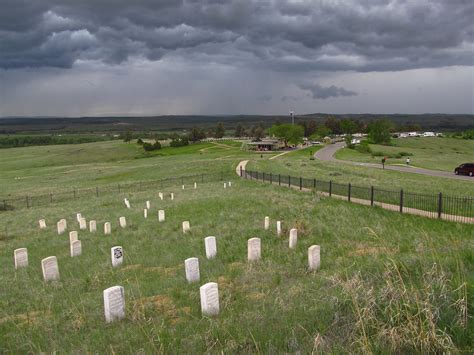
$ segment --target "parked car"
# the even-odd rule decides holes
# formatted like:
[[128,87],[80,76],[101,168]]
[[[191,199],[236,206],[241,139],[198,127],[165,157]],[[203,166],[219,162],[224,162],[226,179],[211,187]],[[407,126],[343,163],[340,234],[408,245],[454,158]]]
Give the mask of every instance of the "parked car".
[[474,176],[474,163],[465,163],[460,165],[454,169],[454,173],[457,175],[465,175]]

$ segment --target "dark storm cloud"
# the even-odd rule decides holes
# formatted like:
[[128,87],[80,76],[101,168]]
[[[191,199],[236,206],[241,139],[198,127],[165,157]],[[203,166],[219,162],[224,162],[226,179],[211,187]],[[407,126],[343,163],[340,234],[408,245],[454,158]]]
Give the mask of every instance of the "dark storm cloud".
[[318,84],[302,84],[297,87],[305,91],[309,91],[313,99],[325,99],[333,97],[346,96],[356,96],[357,94],[356,92],[344,89],[344,88],[332,85],[328,87],[324,87]]
[[171,0],[76,0],[62,1],[0,0],[0,68],[45,67],[71,67],[77,60],[89,60],[115,64],[134,59],[157,60],[166,56],[197,62],[213,62],[244,67],[263,67],[278,71],[333,71],[344,70],[367,71],[386,71],[474,64],[473,37],[474,2],[470,0],[435,1],[421,0],[366,0],[355,3],[344,1],[315,1],[185,0],[181,1]]

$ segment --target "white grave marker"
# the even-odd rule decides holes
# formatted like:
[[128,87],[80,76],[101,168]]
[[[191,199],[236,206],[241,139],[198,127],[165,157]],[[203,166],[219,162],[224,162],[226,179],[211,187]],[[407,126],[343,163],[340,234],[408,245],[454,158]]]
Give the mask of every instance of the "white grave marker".
[[269,230],[270,224],[270,219],[267,215],[264,220],[264,228],[265,230]]
[[161,192],[159,192],[159,196],[160,200],[163,200],[163,193]]
[[92,233],[96,232],[97,228],[97,224],[95,220],[90,220],[89,223],[89,231]]
[[87,229],[87,223],[85,218],[81,218],[79,221],[79,226],[80,230],[84,230]]
[[121,286],[113,286],[103,291],[104,307],[105,319],[107,323],[119,320],[125,317],[125,301],[124,288]]
[[66,223],[65,219],[61,219],[58,223],[57,221],[57,228],[58,234],[60,234],[64,233],[67,227],[66,228]]
[[227,183],[224,183],[224,189],[228,188],[227,187]]
[[39,227],[40,229],[44,229],[46,228],[46,224],[45,219],[40,219],[39,222]]
[[111,234],[111,226],[110,222],[106,222],[105,224],[104,222],[104,234],[106,235]]
[[14,261],[15,269],[17,269],[23,267],[27,267],[28,265],[28,255],[27,248],[20,248],[14,250]]
[[185,185],[182,185],[182,190],[184,190],[185,189]]
[[125,228],[127,224],[126,222],[126,218],[122,216],[122,217],[119,218],[119,221],[120,227]]
[[70,232],[69,233],[69,239],[71,245],[73,242],[78,240],[78,232],[76,231],[72,231]]
[[281,223],[281,221],[277,221],[276,225],[277,227],[277,236],[280,236],[282,232]]
[[146,201],[146,209],[150,209],[151,208],[151,204],[150,201]]
[[50,281],[59,280],[59,272],[57,260],[56,256],[49,256],[51,257],[44,258],[41,262],[42,270],[44,281]]
[[197,184],[198,183],[194,182],[194,189],[197,189]]
[[144,217],[146,220],[148,213],[147,212],[149,211],[145,208],[143,214],[144,212]]
[[200,287],[200,291],[201,309],[203,315],[212,316],[219,314],[219,303],[218,288],[218,284],[214,282],[210,282]]
[[165,221],[165,211],[163,210],[159,210],[158,213],[158,218],[159,222],[161,222]]
[[124,200],[125,206],[126,204],[127,209],[130,209],[131,208],[129,200],[126,198]]
[[174,193],[171,193],[170,196],[171,200],[174,200]]
[[216,238],[213,236],[209,236],[204,239],[205,243],[206,256],[209,260],[210,259],[215,257],[217,253]]
[[319,269],[320,265],[320,246],[318,245],[312,245],[312,246],[308,248],[308,257],[309,269],[311,270],[315,270]]
[[111,248],[111,256],[112,266],[115,267],[116,267],[122,264],[123,262],[123,248],[120,246],[115,246]]
[[75,240],[77,241],[73,241],[70,245],[70,251],[71,257],[73,257],[80,256],[82,252],[82,245],[80,240]]
[[82,214],[81,213],[77,213],[76,215],[76,219],[79,224],[81,217],[82,219]]
[[293,228],[290,230],[289,241],[289,248],[293,249],[296,248],[297,240],[297,229]]
[[190,283],[195,282],[199,282],[200,279],[199,264],[198,258],[194,257],[185,260],[185,268],[186,280]]
[[228,184],[229,187],[233,186],[232,185],[231,181],[229,181]]
[[181,223],[183,224],[182,225],[183,233],[186,233],[190,231],[190,225],[189,221],[185,221]]
[[258,261],[261,257],[261,240],[258,238],[252,238],[248,240],[248,261]]

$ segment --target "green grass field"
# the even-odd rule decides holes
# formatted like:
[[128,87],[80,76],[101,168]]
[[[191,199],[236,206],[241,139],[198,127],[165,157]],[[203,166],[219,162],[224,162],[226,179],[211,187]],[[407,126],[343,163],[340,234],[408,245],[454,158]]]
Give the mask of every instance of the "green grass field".
[[[413,166],[435,170],[440,170],[453,172],[455,167],[463,163],[474,162],[474,141],[449,138],[427,137],[418,137],[416,138],[404,138],[392,140],[392,146],[374,145],[369,145],[373,152],[379,152],[384,155],[389,156],[395,156],[401,152],[410,153],[411,165]],[[361,153],[353,149],[343,148],[336,153],[336,158],[343,160],[348,160],[361,162],[380,163],[381,156],[373,156],[369,153]],[[406,157],[400,158],[388,158],[387,164],[392,165],[401,164],[405,164]]]
[[[471,352],[474,348],[474,328],[470,321],[474,287],[474,231],[473,226],[407,215],[326,198],[319,200],[309,193],[233,178],[233,188],[223,189],[223,182],[198,183],[198,188],[167,187],[159,191],[175,193],[175,200],[159,201],[158,190],[128,193],[112,193],[96,198],[78,199],[37,207],[0,212],[0,352],[8,352],[181,353],[358,352],[386,353]],[[239,144],[205,143],[177,149],[167,148],[147,155],[137,144],[114,141],[77,145],[10,149],[0,152],[2,171],[0,196],[83,187],[156,179],[185,174],[232,172],[239,160],[251,159],[250,166],[281,172],[377,184],[399,184],[431,191],[441,189],[460,194],[473,193],[470,182],[420,177],[402,173],[382,175],[375,171],[310,161],[307,149],[271,159],[239,150]],[[98,232],[78,231],[84,255],[70,258],[68,234],[57,236],[55,223],[62,218],[68,218],[68,231],[79,229],[74,217],[77,212],[98,222]],[[121,321],[106,325],[103,313],[103,290],[116,284],[125,287],[126,317]],[[210,281],[218,282],[221,313],[215,317],[203,317],[200,310],[199,286]],[[43,283],[40,260],[51,255],[58,256],[60,282]],[[189,257],[199,257],[201,281],[195,284],[186,284],[183,261]],[[262,238],[262,261],[247,263],[247,240],[253,237]],[[315,244],[321,245],[321,270],[309,272],[307,266],[307,248]],[[14,271],[13,249],[28,247],[29,267]],[[124,247],[125,262],[120,268],[111,269],[110,248],[116,244]],[[210,260],[205,259],[204,238],[211,235],[217,238],[217,258]],[[298,229],[298,243],[295,250],[288,249],[288,232],[293,227]],[[184,235],[180,227],[183,220],[191,221],[191,233]],[[103,235],[103,224],[106,220],[112,222],[112,236]],[[152,204],[148,220],[142,217],[146,199]],[[283,222],[283,236],[276,237],[275,220]],[[158,224],[157,209],[166,209],[166,221]],[[264,216],[271,217],[271,231],[263,230]],[[127,228],[119,229],[119,216],[127,216]],[[37,221],[44,217],[49,228],[40,231]],[[126,210],[123,197],[130,198],[132,209]]]

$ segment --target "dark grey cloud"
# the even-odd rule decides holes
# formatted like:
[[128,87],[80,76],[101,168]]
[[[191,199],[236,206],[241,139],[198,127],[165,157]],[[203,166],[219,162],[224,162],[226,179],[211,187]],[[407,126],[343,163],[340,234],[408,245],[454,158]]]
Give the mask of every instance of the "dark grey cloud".
[[322,86],[318,84],[301,84],[297,86],[302,90],[309,91],[312,99],[325,99],[333,97],[348,96],[356,96],[357,94],[356,92],[332,85],[327,87]]
[[51,67],[69,68],[79,61],[96,61],[108,64],[118,64],[132,60],[146,60],[155,61],[166,57],[206,63],[213,62],[241,67],[264,68],[282,72],[309,71],[393,71],[420,68],[432,68],[457,65],[474,65],[474,2],[470,0],[365,0],[357,2],[329,1],[316,1],[186,0],[100,0],[62,1],[0,0],[0,68]]

